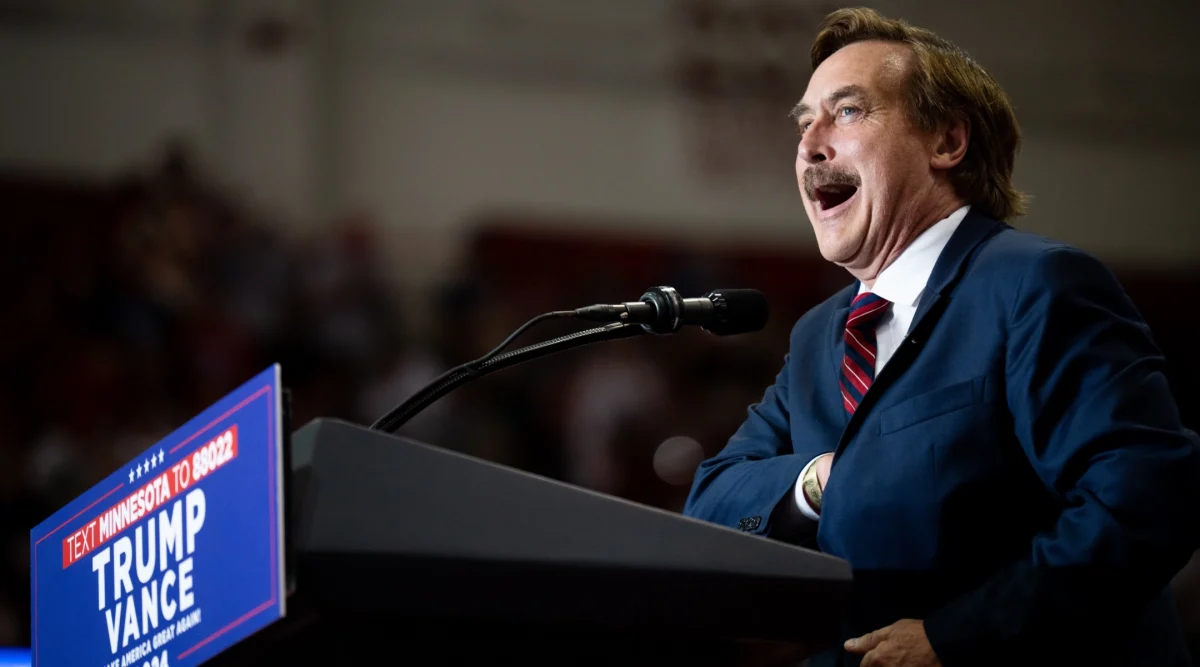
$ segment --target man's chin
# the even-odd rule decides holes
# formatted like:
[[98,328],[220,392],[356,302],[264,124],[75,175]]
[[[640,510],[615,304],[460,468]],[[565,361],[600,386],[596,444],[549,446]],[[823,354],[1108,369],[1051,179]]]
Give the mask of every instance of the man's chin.
[[825,260],[840,266],[845,266],[853,262],[858,256],[863,246],[864,234],[855,233],[863,228],[861,221],[845,213],[832,219],[822,220],[813,216],[815,212],[806,206],[806,212],[810,221],[820,253]]
[[845,238],[830,239],[823,242],[819,237],[818,242],[819,250],[823,258],[827,261],[841,266],[845,266],[851,263],[856,257],[860,244],[849,243]]

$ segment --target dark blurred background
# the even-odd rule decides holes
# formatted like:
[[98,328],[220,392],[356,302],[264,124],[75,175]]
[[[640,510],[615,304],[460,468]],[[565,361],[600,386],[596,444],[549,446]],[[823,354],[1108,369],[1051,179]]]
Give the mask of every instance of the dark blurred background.
[[[412,437],[652,505],[679,510],[699,451],[715,454],[780,367],[794,318],[851,280],[818,255],[794,182],[795,131],[786,115],[810,75],[807,52],[820,17],[841,4],[819,0],[610,0],[597,4],[550,0],[171,0],[0,0],[0,236],[6,289],[0,299],[0,545],[0,645],[29,645],[28,530],[48,514],[270,363],[280,362],[293,393],[295,425],[322,414],[368,423],[447,367],[485,353],[528,318],[545,310],[636,299],[648,286],[666,283],[693,297],[717,287],[757,287],[772,300],[773,322],[761,333],[725,340],[696,331],[593,347],[505,371],[449,396],[407,427]],[[943,33],[972,53],[1010,90],[1027,138],[1015,179],[1034,196],[1031,213],[1014,224],[1085,247],[1112,265],[1156,331],[1185,420],[1195,429],[1200,409],[1198,318],[1183,305],[1200,285],[1200,208],[1191,182],[1200,171],[1200,131],[1188,117],[1200,104],[1200,62],[1193,45],[1200,7],[1192,0],[973,3],[897,0],[868,4]],[[1184,623],[1200,648],[1200,577],[1188,570],[1176,581]]]

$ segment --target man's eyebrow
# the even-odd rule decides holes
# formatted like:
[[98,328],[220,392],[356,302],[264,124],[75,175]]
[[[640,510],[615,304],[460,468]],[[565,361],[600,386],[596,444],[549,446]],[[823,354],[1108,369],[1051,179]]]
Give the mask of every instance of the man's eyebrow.
[[835,91],[828,97],[828,101],[832,104],[851,97],[865,98],[869,96],[865,88],[860,86],[851,84],[843,87]]
[[[855,97],[865,98],[869,96],[866,89],[858,85],[851,84],[842,87],[836,90],[827,97],[826,101],[831,105],[848,98]],[[812,107],[804,102],[798,102],[789,115],[794,119],[798,119],[812,111]]]

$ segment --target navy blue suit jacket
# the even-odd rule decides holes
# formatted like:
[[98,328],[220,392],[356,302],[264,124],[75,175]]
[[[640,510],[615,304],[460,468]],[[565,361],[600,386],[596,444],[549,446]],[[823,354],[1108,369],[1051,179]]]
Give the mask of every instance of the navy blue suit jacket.
[[[844,410],[838,386],[844,323],[857,282],[808,312],[795,324],[783,369],[724,449],[698,469],[685,511],[686,515],[819,549],[848,560],[856,575],[855,595],[844,635],[857,636],[904,618],[924,619],[927,636],[945,666],[998,664],[1190,665],[1167,590],[1170,580],[1200,544],[1200,439],[1182,426],[1152,334],[1114,277],[1101,263],[1080,250],[1016,230],[971,211],[948,242],[931,275],[906,341],[885,366],[852,419]],[[828,451],[835,456],[824,494],[821,519],[807,534],[788,531],[796,479],[808,460]],[[855,656],[826,654],[825,659],[855,664]]]

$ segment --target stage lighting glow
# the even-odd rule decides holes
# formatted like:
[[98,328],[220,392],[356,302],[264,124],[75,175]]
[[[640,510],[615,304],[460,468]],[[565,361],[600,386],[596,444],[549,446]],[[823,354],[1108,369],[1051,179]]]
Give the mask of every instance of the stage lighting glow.
[[29,648],[0,647],[0,667],[31,667],[31,652]]

